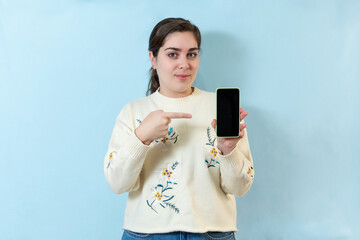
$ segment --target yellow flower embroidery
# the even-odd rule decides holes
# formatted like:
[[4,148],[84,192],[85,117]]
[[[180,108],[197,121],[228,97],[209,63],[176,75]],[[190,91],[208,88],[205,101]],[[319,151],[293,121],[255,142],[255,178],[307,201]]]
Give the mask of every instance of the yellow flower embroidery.
[[164,169],[162,172],[162,176],[166,176],[168,180],[169,178],[170,180],[172,173],[173,175],[173,172],[168,170],[169,169],[165,168]]
[[[247,173],[248,175],[250,175],[251,177],[253,177],[253,174],[252,173],[253,173],[253,167],[252,166],[248,167],[248,170]],[[250,175],[251,174],[251,175]]]
[[215,147],[213,147],[210,151],[210,153],[214,156],[212,157],[216,157],[217,153],[218,153]]
[[156,193],[154,196],[159,202],[162,198],[163,196],[161,193],[157,192]]
[[175,197],[173,190],[174,188],[175,190],[178,184],[176,180],[177,173],[176,168],[180,163],[176,161],[175,163],[171,164],[167,164],[167,167],[163,168],[158,172],[161,177],[160,182],[156,186],[152,188],[152,191],[150,195],[150,199],[146,200],[147,205],[155,212],[158,213],[159,204],[163,208],[167,208],[172,209],[175,213],[179,214],[179,208],[177,208],[175,204],[170,201]]
[[162,142],[165,144],[169,138],[167,137],[165,137],[161,139],[161,143]]
[[109,156],[110,161],[112,158],[113,160],[114,154],[113,153],[115,152],[111,152]]

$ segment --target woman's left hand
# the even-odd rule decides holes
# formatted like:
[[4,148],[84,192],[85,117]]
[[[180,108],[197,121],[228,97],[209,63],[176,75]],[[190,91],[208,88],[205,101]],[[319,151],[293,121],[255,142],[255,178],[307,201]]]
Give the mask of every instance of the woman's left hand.
[[[244,129],[246,128],[246,124],[245,123],[241,123],[243,124],[240,124],[240,128],[239,137],[235,138],[217,138],[217,147],[222,153],[222,155],[226,155],[230,153],[236,146],[238,142],[244,135]],[[246,110],[245,112],[243,108],[240,108],[240,114],[241,122],[248,114],[248,112]],[[214,129],[215,129],[217,124],[217,120],[215,119],[214,118],[211,124]]]

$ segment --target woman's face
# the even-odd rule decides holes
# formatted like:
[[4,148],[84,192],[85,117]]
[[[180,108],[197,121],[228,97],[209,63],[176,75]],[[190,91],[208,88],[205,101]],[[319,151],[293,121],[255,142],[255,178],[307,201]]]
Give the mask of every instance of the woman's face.
[[165,39],[164,45],[159,50],[157,57],[154,57],[152,52],[149,53],[150,58],[153,68],[156,69],[159,78],[160,86],[160,93],[169,97],[184,97],[190,95],[192,91],[191,86],[195,79],[199,64],[198,47],[196,39],[192,32],[175,32],[168,35]]

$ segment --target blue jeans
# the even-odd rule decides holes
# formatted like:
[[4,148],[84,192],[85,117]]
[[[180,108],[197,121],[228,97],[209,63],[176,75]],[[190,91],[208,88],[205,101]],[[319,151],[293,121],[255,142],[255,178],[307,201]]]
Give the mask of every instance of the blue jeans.
[[185,240],[189,239],[198,240],[235,240],[234,233],[232,232],[216,232],[198,233],[178,232],[174,232],[158,234],[147,234],[134,232],[126,230],[125,229],[122,238],[122,240],[137,240],[141,239],[154,240]]

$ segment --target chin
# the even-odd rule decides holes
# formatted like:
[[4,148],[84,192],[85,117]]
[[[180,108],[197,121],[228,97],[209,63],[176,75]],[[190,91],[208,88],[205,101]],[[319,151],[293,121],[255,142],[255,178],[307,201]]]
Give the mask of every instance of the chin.
[[189,91],[189,90],[191,87],[191,85],[185,87],[181,87],[174,89],[174,90],[179,93],[183,93]]
[[177,85],[179,86],[176,86],[176,90],[177,89],[182,92],[184,92],[188,90],[189,90],[190,87],[191,89],[193,81],[189,82],[183,82]]

